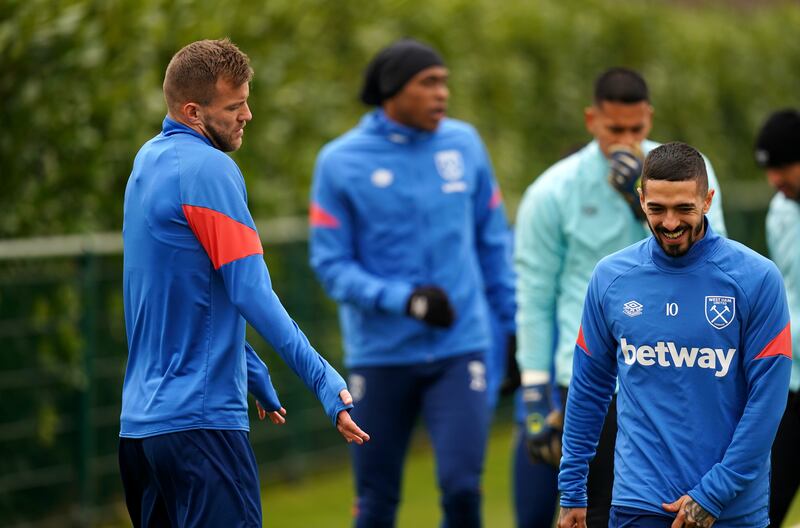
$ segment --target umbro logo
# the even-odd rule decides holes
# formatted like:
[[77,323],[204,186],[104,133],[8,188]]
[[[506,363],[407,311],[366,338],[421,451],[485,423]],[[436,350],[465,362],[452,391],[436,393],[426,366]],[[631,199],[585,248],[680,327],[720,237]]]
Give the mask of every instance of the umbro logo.
[[380,168],[376,170],[372,173],[370,178],[374,186],[380,188],[385,188],[391,185],[393,181],[394,177],[393,173],[387,169]]
[[623,305],[623,313],[630,317],[634,317],[642,315],[643,310],[644,306],[635,300],[631,300]]

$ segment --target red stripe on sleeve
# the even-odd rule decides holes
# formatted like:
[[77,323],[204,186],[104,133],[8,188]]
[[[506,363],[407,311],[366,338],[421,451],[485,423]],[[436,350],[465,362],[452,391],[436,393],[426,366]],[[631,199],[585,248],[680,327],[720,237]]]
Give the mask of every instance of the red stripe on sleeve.
[[310,207],[309,216],[309,222],[312,227],[339,228],[340,224],[337,218],[325,210],[316,203],[312,203]]
[[490,209],[494,209],[501,205],[502,201],[502,197],[500,189],[496,188],[493,193],[491,197],[488,205]]
[[786,327],[774,338],[764,348],[754,359],[758,359],[782,355],[792,359],[792,347],[791,338],[790,323],[787,323]]
[[582,325],[580,328],[579,326],[579,332],[576,344],[588,355],[590,356],[592,355],[587,346],[585,342],[585,340],[582,329]]
[[222,213],[203,207],[184,205],[182,207],[190,227],[210,258],[215,269],[219,269],[224,264],[255,254],[263,254],[263,250],[257,231],[237,221]]

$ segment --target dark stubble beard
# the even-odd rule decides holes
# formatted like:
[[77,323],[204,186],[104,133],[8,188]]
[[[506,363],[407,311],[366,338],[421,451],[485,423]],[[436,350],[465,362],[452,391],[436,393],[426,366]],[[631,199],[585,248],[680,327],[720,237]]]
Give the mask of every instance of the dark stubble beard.
[[678,246],[667,245],[663,243],[658,233],[653,228],[648,220],[648,226],[659,244],[666,254],[672,257],[681,257],[687,253],[695,243],[702,232],[704,224],[702,219],[696,226],[690,228],[690,230],[686,249],[682,249]]
[[205,128],[210,137],[211,140],[218,149],[224,152],[232,152],[238,149],[216,129],[212,123],[208,122],[205,124]]

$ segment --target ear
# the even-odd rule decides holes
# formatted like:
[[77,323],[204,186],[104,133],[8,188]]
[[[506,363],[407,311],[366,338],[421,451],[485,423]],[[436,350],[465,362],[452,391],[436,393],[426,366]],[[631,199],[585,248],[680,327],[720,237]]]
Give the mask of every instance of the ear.
[[584,116],[585,126],[587,130],[590,134],[595,135],[594,132],[598,109],[594,106],[591,106],[584,108]]
[[644,138],[648,137],[652,129],[654,110],[653,106],[648,104],[646,111],[647,112],[646,117],[646,124],[644,132]]
[[200,110],[200,105],[194,102],[186,102],[180,109],[181,114],[187,123],[191,125],[196,125],[201,123]]
[[703,213],[703,214],[707,214],[710,209],[715,191],[714,189],[709,189],[706,196],[704,200]]
[[640,182],[640,187],[637,188],[638,196],[639,194],[640,205],[643,211],[646,213],[645,202],[645,198],[644,193],[643,186]]

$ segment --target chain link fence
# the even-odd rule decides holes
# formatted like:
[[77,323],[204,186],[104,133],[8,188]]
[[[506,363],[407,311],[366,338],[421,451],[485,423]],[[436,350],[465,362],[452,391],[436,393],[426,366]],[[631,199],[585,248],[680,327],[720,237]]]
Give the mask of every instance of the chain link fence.
[[[0,242],[0,479],[0,526],[99,526],[125,517],[116,453],[118,439],[121,387],[127,354],[122,301],[122,236],[113,233]],[[280,398],[289,411],[287,424],[279,428],[253,418],[251,438],[264,480],[293,479],[327,460],[340,460],[347,451],[315,398],[261,338],[248,328],[248,339],[270,367]],[[289,311],[318,350],[338,369],[342,366],[335,305],[325,297],[307,264],[306,220],[291,218],[258,223],[274,288]]]

